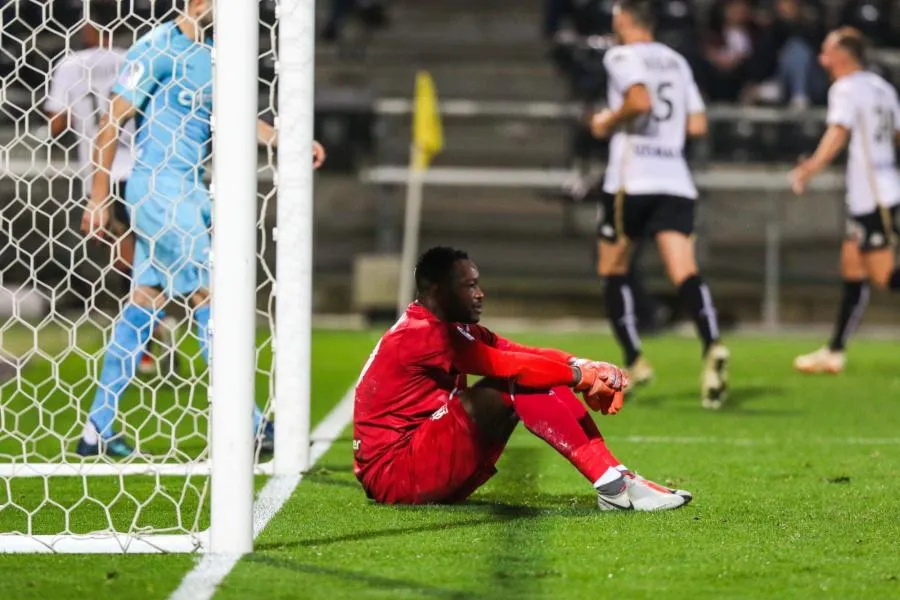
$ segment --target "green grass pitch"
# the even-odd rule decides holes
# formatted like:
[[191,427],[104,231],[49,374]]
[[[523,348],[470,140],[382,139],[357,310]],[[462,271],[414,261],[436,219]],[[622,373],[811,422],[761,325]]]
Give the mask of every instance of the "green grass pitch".
[[[645,341],[646,354],[657,369],[657,380],[628,403],[621,415],[597,419],[611,447],[629,466],[658,481],[670,481],[695,493],[695,502],[683,510],[660,514],[599,513],[589,486],[561,457],[520,427],[498,466],[500,473],[467,503],[459,506],[402,508],[377,506],[367,501],[352,476],[348,430],[310,472],[280,513],[257,540],[255,552],[241,560],[219,589],[216,598],[586,598],[599,596],[697,598],[884,598],[900,596],[900,431],[900,374],[897,343],[861,341],[853,345],[845,375],[806,378],[790,370],[793,355],[814,348],[814,341],[741,337],[728,340],[733,355],[731,402],[719,413],[704,412],[699,405],[699,352],[695,340],[665,337]],[[41,556],[0,556],[0,599],[166,598],[197,559],[190,556]],[[313,418],[320,420],[351,385],[379,334],[372,332],[316,332],[314,339]],[[512,336],[522,342],[560,347],[581,355],[618,360],[618,353],[609,337],[583,334]],[[0,492],[0,529],[21,518],[8,509],[11,492],[19,503],[36,502],[36,491],[10,486]],[[48,365],[36,360],[26,377],[35,386],[48,375]],[[172,518],[170,508],[161,503],[147,519],[163,524]],[[96,515],[84,514],[77,526],[89,529]],[[59,518],[35,513],[51,529]],[[81,374],[63,369],[59,376],[79,380]],[[59,494],[72,494],[71,483],[60,483]],[[162,395],[159,406],[180,400]]]

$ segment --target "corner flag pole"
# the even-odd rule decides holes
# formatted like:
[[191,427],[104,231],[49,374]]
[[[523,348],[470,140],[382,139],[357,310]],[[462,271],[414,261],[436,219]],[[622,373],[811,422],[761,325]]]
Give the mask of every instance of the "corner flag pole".
[[397,302],[397,316],[402,315],[408,304],[413,298],[415,261],[419,251],[419,238],[425,173],[431,160],[443,147],[443,137],[437,96],[432,78],[427,72],[418,72],[416,79],[413,124],[413,139],[411,144],[408,174],[400,280]]

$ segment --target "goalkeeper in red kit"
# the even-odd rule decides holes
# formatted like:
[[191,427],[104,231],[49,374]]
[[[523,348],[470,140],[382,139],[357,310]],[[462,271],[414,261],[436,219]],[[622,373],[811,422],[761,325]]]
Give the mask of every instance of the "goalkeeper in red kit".
[[[463,251],[437,246],[420,256],[415,271],[417,298],[377,344],[363,369],[356,386],[354,414],[354,472],[369,497],[380,503],[401,504],[450,503],[463,501],[496,473],[495,465],[518,422],[562,454],[594,487],[602,510],[662,510],[678,508],[692,499],[688,492],[666,488],[636,475],[614,457],[575,391],[583,391],[591,408],[612,415],[621,407],[622,390],[627,384],[623,372],[611,364],[576,358],[559,350],[520,346],[478,325],[484,299],[477,268]],[[468,374],[485,377],[472,387],[467,385]]]

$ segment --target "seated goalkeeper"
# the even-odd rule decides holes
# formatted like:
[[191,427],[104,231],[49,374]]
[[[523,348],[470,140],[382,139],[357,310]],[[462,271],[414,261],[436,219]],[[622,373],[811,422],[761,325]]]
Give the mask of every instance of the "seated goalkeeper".
[[[615,414],[621,406],[623,388],[628,384],[622,371],[610,364],[579,359],[559,350],[523,346],[504,339],[478,324],[484,299],[476,266],[463,251],[436,246],[423,254],[415,267],[417,297],[397,323],[378,342],[358,379],[354,410],[354,472],[368,496],[378,502],[393,504],[453,503],[463,501],[497,472],[495,466],[519,420],[572,464],[595,489],[600,510],[664,510],[677,508],[692,500],[688,492],[666,488],[634,474],[612,455],[591,416],[572,390],[583,391],[588,405],[606,414]],[[473,387],[467,386],[467,374],[486,376]]]
[[[209,271],[211,200],[204,182],[204,166],[211,147],[212,79],[212,44],[213,0],[187,0],[174,20],[157,26],[130,47],[119,79],[112,90],[109,113],[103,118],[93,152],[94,172],[90,196],[82,221],[82,230],[90,237],[106,237],[110,216],[110,172],[115,156],[119,129],[129,118],[136,117],[136,160],[125,198],[136,240],[131,294],[113,328],[113,334],[105,354],[99,383],[77,451],[81,456],[106,455],[121,457],[130,455],[134,448],[113,428],[119,399],[134,375],[136,361],[147,342],[169,299],[179,298],[193,318],[204,359],[208,361]],[[255,408],[253,425],[263,451],[272,447],[275,427]],[[260,144],[276,144],[274,128],[259,120],[257,130]],[[312,151],[314,168],[324,161],[324,150],[316,142]]]

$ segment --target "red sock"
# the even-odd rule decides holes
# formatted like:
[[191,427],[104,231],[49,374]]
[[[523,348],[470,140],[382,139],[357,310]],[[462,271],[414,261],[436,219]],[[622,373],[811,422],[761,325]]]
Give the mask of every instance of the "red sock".
[[553,389],[554,394],[562,401],[573,416],[578,422],[582,429],[590,440],[600,440],[597,444],[598,451],[604,453],[606,462],[614,466],[620,466],[621,462],[613,455],[606,445],[602,435],[583,402],[579,399],[571,388],[565,387],[558,387]]
[[513,405],[519,417],[528,430],[545,441],[572,463],[592,484],[596,483],[610,467],[615,467],[618,463],[609,462],[602,438],[591,440],[578,420],[567,405],[567,400],[559,396],[555,390],[547,391],[526,390],[516,392],[513,399]]

